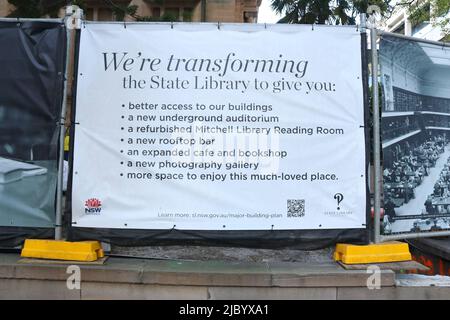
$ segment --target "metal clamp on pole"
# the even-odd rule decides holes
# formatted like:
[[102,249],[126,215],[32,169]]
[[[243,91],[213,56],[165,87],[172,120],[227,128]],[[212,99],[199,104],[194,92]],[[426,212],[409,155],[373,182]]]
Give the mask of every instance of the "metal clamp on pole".
[[359,29],[360,33],[366,33],[367,28],[366,15],[365,13],[361,13],[360,16],[360,20]]
[[78,7],[78,6],[74,5],[70,5],[66,7],[65,19],[64,17],[66,28],[69,30],[77,29],[81,29],[82,23],[83,23],[82,19],[83,15],[83,10]]

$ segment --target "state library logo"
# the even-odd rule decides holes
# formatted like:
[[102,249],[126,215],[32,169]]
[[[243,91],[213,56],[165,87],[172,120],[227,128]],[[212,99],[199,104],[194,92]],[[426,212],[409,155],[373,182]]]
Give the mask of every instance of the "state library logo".
[[100,200],[96,198],[91,198],[85,201],[85,213],[88,214],[92,214],[96,215],[100,214],[100,213],[102,209],[102,204]]

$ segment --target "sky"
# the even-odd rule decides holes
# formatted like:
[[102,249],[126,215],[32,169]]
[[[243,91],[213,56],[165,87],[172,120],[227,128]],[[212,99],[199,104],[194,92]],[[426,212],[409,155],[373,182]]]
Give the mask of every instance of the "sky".
[[278,15],[272,10],[270,6],[271,0],[262,0],[261,7],[260,5],[258,16],[258,23],[276,23],[282,16]]

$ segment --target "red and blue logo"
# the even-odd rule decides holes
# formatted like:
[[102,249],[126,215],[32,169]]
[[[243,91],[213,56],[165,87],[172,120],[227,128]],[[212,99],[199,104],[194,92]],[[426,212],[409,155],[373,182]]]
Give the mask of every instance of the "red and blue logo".
[[102,209],[102,204],[100,200],[96,198],[91,198],[85,201],[85,213],[88,214],[100,214],[100,213]]

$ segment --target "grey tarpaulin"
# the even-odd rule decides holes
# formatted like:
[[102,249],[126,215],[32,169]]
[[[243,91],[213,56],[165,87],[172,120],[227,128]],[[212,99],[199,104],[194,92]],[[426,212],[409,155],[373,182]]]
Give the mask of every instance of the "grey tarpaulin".
[[66,29],[62,20],[48,21],[0,21],[0,95],[0,245],[17,245],[27,237],[52,237],[55,220],[55,203],[57,174],[58,140],[61,107],[63,98],[66,39]]

